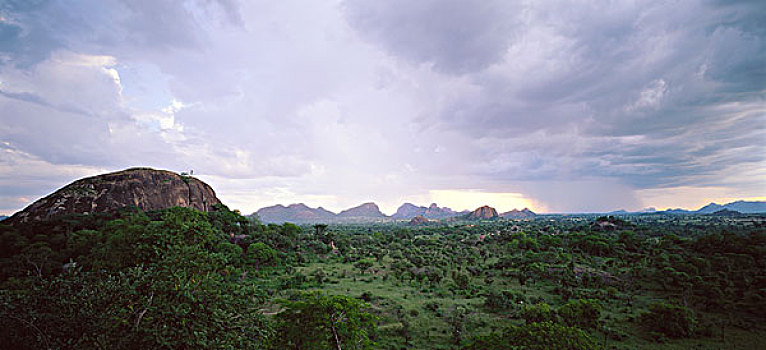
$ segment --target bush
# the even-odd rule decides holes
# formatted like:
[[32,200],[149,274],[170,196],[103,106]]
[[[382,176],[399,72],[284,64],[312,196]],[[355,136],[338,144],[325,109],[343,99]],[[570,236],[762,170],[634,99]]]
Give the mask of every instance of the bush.
[[284,309],[274,317],[276,334],[270,348],[275,349],[323,349],[338,348],[371,349],[375,347],[375,343],[371,340],[376,332],[376,317],[367,312],[369,305],[354,298],[340,295],[327,295],[320,292],[305,292],[295,295],[295,300],[282,300],[280,303]]
[[571,301],[559,308],[558,313],[562,319],[564,324],[575,327],[579,327],[585,329],[593,329],[598,327],[600,317],[602,308],[600,304],[597,300],[592,300],[580,299]]
[[541,304],[529,305],[524,308],[521,313],[521,317],[528,323],[543,322],[548,322],[546,321],[555,322],[556,320],[556,316],[555,311],[551,309],[549,305],[545,303],[539,303]]
[[512,309],[525,302],[526,302],[526,298],[523,293],[513,290],[505,290],[503,291],[490,291],[485,296],[485,306],[491,309],[498,310],[503,310]]
[[542,322],[540,323],[530,323],[523,326],[514,326],[506,330],[501,334],[497,333],[493,333],[489,335],[476,337],[470,340],[460,349],[467,350],[475,350],[514,349],[536,350],[561,349],[573,350],[588,349],[601,349],[602,347],[591,337],[581,329],[574,327],[568,327],[563,325],[550,322]]
[[649,305],[649,311],[640,316],[639,322],[647,331],[660,333],[671,338],[676,338],[687,337],[691,335],[696,324],[696,320],[691,310],[685,307],[660,302]]

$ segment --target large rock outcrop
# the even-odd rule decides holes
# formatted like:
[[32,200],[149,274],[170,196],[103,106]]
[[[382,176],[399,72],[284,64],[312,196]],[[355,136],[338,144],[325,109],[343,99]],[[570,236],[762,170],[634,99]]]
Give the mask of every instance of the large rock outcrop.
[[498,212],[494,208],[487,206],[483,206],[478,208],[468,215],[468,219],[477,220],[482,220],[493,219],[499,217]]
[[211,186],[193,177],[182,175],[169,171],[146,168],[133,168],[125,170],[86,178],[78,180],[39,200],[7,219],[9,224],[39,220],[46,220],[59,216],[70,214],[85,214],[97,212],[107,212],[130,206],[135,206],[145,211],[162,209],[175,206],[188,207],[203,211],[212,211],[213,205],[221,203]]

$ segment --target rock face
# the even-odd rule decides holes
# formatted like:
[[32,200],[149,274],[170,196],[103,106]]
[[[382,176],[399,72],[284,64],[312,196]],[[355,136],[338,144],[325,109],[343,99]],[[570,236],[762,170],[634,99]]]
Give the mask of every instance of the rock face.
[[483,206],[478,208],[468,215],[468,219],[473,219],[477,220],[484,219],[491,219],[499,217],[498,213],[494,208],[487,206]]
[[520,219],[533,218],[537,216],[537,214],[536,214],[527,208],[525,208],[520,211],[516,209],[506,212],[500,215],[500,216],[504,218],[515,219]]
[[308,223],[334,221],[335,214],[321,207],[314,209],[302,203],[297,204],[292,204],[286,207],[281,205],[277,205],[260,209],[256,213],[262,222],[269,223],[282,223],[286,222],[299,223]]
[[213,205],[221,203],[211,187],[198,179],[168,171],[145,168],[133,168],[125,170],[86,178],[78,180],[39,200],[7,219],[10,224],[31,221],[46,220],[63,215],[113,211],[123,207],[135,206],[145,211],[162,209],[175,206],[188,207],[203,211],[211,211]]

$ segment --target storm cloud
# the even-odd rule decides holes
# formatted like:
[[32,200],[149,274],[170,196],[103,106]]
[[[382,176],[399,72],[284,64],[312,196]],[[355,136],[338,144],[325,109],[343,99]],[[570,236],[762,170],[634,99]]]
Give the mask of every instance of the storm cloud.
[[[766,5],[759,2],[644,1],[640,2],[376,1],[301,2],[199,1],[11,1],[0,4],[0,141],[5,156],[0,159],[0,212],[10,213],[80,175],[141,165],[180,171],[192,169],[215,187],[223,201],[246,212],[277,203],[303,202],[336,210],[372,199],[391,213],[403,200],[426,204],[441,190],[512,194],[496,198],[523,198],[542,211],[588,211],[698,205],[724,198],[766,197]],[[510,210],[515,203],[489,203]]]

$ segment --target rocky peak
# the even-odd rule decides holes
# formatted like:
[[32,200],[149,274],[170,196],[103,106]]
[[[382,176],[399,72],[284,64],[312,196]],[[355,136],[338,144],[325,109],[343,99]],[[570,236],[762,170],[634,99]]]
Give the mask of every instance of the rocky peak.
[[378,206],[375,203],[369,202],[356,207],[343,211],[338,214],[338,217],[347,218],[354,217],[377,218],[381,218],[386,217],[380,210]]
[[158,170],[147,168],[132,168],[126,170],[90,177],[78,180],[33,203],[8,219],[11,223],[50,219],[59,216],[70,214],[87,214],[97,212],[107,212],[130,206],[135,206],[145,211],[162,209],[175,206],[188,207],[203,211],[211,211],[214,205],[221,203],[212,188],[196,178],[164,170]]
[[499,216],[497,212],[494,208],[487,206],[483,206],[478,208],[468,215],[468,219],[491,219],[496,218]]
[[392,218],[399,219],[407,219],[412,218],[419,215],[423,215],[425,212],[425,208],[417,206],[411,203],[404,203],[397,209],[396,213],[392,215]]
[[303,203],[298,203],[296,204],[292,204],[286,207],[282,205],[276,205],[259,209],[256,213],[261,220],[266,223],[278,223],[280,224],[284,222],[303,223],[309,223],[333,220],[335,214],[321,207],[313,209]]
[[457,215],[458,213],[447,207],[440,208],[436,203],[432,203],[427,207],[419,206],[409,203],[405,203],[399,207],[397,212],[391,217],[395,219],[410,219],[420,215],[428,219],[439,219],[451,217]]

